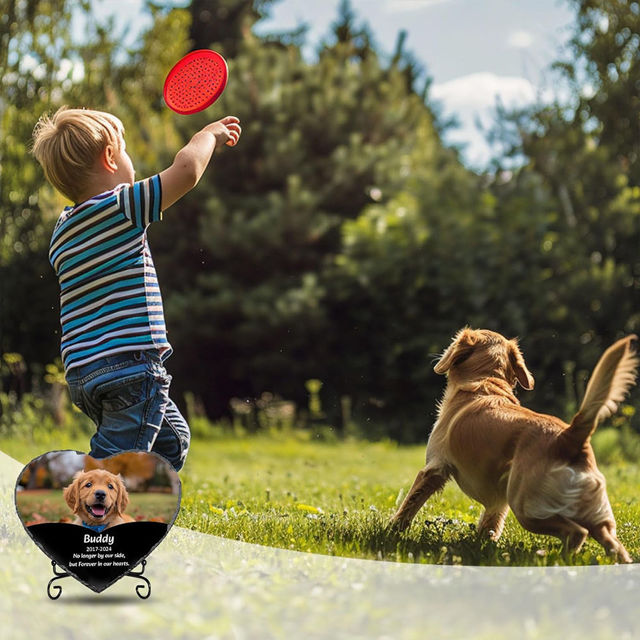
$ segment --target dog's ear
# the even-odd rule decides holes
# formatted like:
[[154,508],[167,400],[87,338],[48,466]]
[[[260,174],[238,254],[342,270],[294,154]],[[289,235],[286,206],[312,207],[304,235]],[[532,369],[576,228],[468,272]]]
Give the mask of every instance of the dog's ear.
[[434,367],[434,371],[439,374],[444,374],[449,370],[456,360],[460,361],[464,356],[469,355],[473,347],[477,341],[477,337],[472,329],[465,327],[456,334],[451,344],[444,353]]
[[509,361],[518,382],[524,389],[529,390],[534,388],[535,381],[525,364],[524,359],[516,341],[514,340],[509,342]]
[[63,496],[72,512],[76,514],[80,502],[79,491],[80,487],[81,471],[74,476],[74,479],[71,484],[66,487],[63,491]]
[[118,491],[116,506],[117,509],[120,514],[124,513],[126,509],[129,502],[128,493],[125,485],[120,474],[116,476]]

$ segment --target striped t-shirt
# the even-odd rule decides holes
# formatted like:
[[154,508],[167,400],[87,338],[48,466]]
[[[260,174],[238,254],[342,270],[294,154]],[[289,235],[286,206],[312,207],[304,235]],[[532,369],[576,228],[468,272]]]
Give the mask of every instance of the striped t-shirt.
[[171,348],[167,341],[161,295],[155,269],[147,240],[146,229],[149,224],[162,218],[160,177],[156,175],[133,185],[123,184],[63,211],[52,234],[49,258],[60,282],[61,352],[65,370],[117,353],[156,348],[168,356]]

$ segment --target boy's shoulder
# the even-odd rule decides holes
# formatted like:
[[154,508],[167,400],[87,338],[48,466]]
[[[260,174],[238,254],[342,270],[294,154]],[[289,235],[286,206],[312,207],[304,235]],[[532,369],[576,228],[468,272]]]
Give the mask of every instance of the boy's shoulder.
[[74,210],[75,206],[66,206],[62,211],[59,216],[54,227],[54,231],[58,229],[72,214]]
[[75,215],[92,208],[96,205],[108,205],[110,199],[115,201],[118,193],[126,184],[121,184],[109,190],[95,195],[84,201],[70,205],[64,207],[59,216],[54,227],[54,233],[67,222],[74,218]]
[[145,227],[151,222],[161,219],[161,185],[159,173],[138,181],[133,184],[121,183],[111,189],[95,195],[86,200],[64,208],[57,219],[52,235],[52,244],[62,232],[66,235],[65,228],[70,230],[78,224],[81,228],[85,228],[94,214],[122,213],[135,226]]

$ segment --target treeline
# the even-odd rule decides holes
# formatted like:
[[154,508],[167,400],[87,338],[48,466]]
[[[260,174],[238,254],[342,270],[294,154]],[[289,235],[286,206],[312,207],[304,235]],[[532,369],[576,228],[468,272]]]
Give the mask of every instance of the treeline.
[[[335,426],[352,419],[366,435],[411,440],[425,439],[444,381],[432,371],[435,357],[462,325],[490,328],[519,339],[538,386],[522,400],[530,407],[567,416],[576,406],[588,374],[603,349],[619,335],[639,330],[640,236],[639,4],[622,0],[570,0],[577,16],[573,36],[556,71],[570,99],[497,116],[493,139],[503,151],[482,176],[464,167],[458,151],[442,144],[445,124],[430,99],[428,78],[399,35],[395,52],[380,52],[369,29],[344,2],[331,29],[311,61],[302,56],[305,30],[259,36],[252,27],[269,12],[272,0],[194,0],[185,10],[148,2],[153,21],[133,49],[124,49],[114,23],[100,24],[82,2],[9,2],[8,18],[1,23],[2,119],[0,190],[0,352],[21,354],[32,373],[56,357],[58,344],[57,285],[46,258],[50,233],[62,203],[47,187],[27,149],[32,127],[41,112],[67,103],[112,111],[124,121],[128,147],[140,177],[170,165],[176,151],[205,122],[232,113],[244,123],[239,147],[219,152],[197,189],[166,213],[164,222],[150,230],[150,240],[163,291],[169,334],[176,353],[169,362],[177,396],[190,390],[212,418],[228,413],[232,398],[258,398],[265,390],[307,407],[307,379],[321,379],[321,413]],[[231,79],[222,98],[208,112],[186,117],[175,116],[161,102],[165,73],[184,52],[203,47],[215,48],[228,58]],[[84,20],[83,42],[73,42],[72,18]]]

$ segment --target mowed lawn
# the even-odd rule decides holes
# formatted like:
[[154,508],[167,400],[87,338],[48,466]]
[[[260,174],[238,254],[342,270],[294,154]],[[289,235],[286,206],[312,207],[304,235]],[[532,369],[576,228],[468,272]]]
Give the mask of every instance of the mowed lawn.
[[[474,529],[483,507],[464,496],[453,481],[420,511],[411,528],[402,534],[387,533],[386,525],[424,461],[424,446],[401,446],[387,442],[343,441],[331,443],[307,440],[302,434],[284,436],[259,436],[193,441],[185,469],[180,473],[183,485],[182,506],[176,524],[202,532],[248,542],[301,551],[343,556],[408,562],[512,566],[523,565],[607,564],[612,562],[597,543],[590,540],[579,554],[565,557],[558,539],[527,533],[510,514],[503,535],[497,544],[478,538]],[[622,463],[601,468],[607,478],[610,498],[617,521],[619,537],[636,562],[640,560],[640,471],[636,465]],[[0,441],[0,449],[24,462],[43,452],[32,445]],[[68,443],[73,448],[84,449],[84,442]]]

